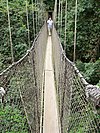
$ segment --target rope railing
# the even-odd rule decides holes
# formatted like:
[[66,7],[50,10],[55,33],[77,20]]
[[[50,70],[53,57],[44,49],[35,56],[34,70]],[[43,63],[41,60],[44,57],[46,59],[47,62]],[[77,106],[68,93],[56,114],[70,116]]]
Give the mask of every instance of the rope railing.
[[[0,74],[0,87],[2,87],[5,89],[6,93],[4,97],[2,106],[3,110],[6,110],[7,107],[11,109],[12,112],[9,117],[13,117],[13,112],[17,109],[25,120],[24,126],[27,131],[23,129],[21,129],[21,131],[27,133],[31,132],[38,133],[40,132],[40,128],[41,122],[40,124],[41,114],[42,107],[41,109],[42,94],[43,74],[44,62],[45,54],[47,39],[47,32],[46,23],[42,28],[40,32],[36,38],[30,50],[28,50],[25,56],[17,62],[12,65]],[[4,120],[1,116],[0,121],[1,123],[0,128],[0,132],[4,131],[5,132],[10,132],[14,130],[16,130],[16,132],[20,132],[20,128],[22,128],[23,127],[17,128],[19,126],[17,125],[16,129],[11,128],[16,124],[16,123],[20,125],[22,124],[16,121],[9,121],[9,125],[8,127],[4,125],[4,121],[8,121],[6,120]]]
[[59,117],[61,125],[61,133],[79,133],[77,132],[84,133],[99,133],[100,129],[99,125],[100,123],[100,121],[99,116],[95,107],[98,106],[100,107],[100,88],[97,87],[89,84],[86,81],[82,76],[78,70],[72,62],[66,57],[56,31],[54,27],[52,36],[53,48],[53,60],[55,76],[55,80],[57,96],[58,103]]
[[[26,133],[29,132],[39,133],[41,128],[42,128],[42,118],[43,112],[42,114],[43,98],[43,74],[45,54],[46,49],[47,37],[47,31],[46,24],[45,24],[36,38],[30,50],[27,51],[26,55],[17,62],[12,64],[12,65],[0,74],[0,87],[4,88],[6,92],[4,99],[2,99],[3,104],[1,108],[6,111],[9,109],[9,116],[10,118],[3,119],[3,115],[0,120],[1,124],[0,132],[7,132],[5,131],[10,132],[14,130],[17,130],[14,132],[19,132],[20,130]],[[57,95],[59,115],[61,126],[61,133],[67,133],[65,132],[72,133],[80,132],[83,133],[99,133],[99,128],[100,120],[96,110],[95,107],[96,106],[100,107],[100,88],[94,86],[87,83],[73,63],[66,57],[63,50],[59,39],[55,29],[53,29],[52,39],[53,43],[53,60],[55,76],[55,80]],[[25,127],[16,125],[17,124],[21,125],[22,123],[18,121],[19,120],[13,121],[14,110],[17,114],[19,111],[20,117],[21,115],[24,120],[24,126]],[[9,124],[5,124],[5,120],[7,122],[9,122]],[[15,129],[13,129],[13,125],[15,125]],[[11,119],[13,120],[9,121],[9,119]],[[23,128],[26,127],[25,129]]]

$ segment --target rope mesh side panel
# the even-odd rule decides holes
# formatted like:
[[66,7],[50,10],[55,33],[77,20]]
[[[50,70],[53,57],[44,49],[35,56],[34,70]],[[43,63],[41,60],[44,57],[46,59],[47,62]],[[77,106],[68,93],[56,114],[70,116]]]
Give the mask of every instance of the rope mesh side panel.
[[[44,25],[39,34],[35,40],[32,47],[22,59],[16,63],[15,63],[6,70],[1,74],[0,75],[0,86],[4,88],[6,90],[6,94],[3,103],[3,107],[5,110],[7,106],[12,107],[10,108],[16,109],[18,108],[23,116],[24,118],[25,116],[26,121],[24,126],[27,127],[27,131],[22,130],[22,131],[26,133],[28,131],[29,132],[39,133],[40,129],[40,125],[41,109],[41,94],[42,88],[43,72],[44,64],[45,54],[47,39],[47,32],[46,25]],[[12,127],[15,123],[14,122],[9,124],[11,126],[7,127],[5,125],[1,124],[0,132],[2,132],[3,129],[5,133],[6,132],[10,132],[12,131]],[[1,119],[1,123],[3,123],[3,121],[5,120]],[[20,129],[16,129],[16,132],[20,131],[18,130]]]
[[52,39],[53,45],[53,60],[55,75],[56,88],[58,101],[59,113],[60,120],[61,126],[61,133],[79,133],[77,132],[84,133],[99,133],[100,129],[99,128],[100,121],[99,116],[96,112],[94,105],[87,99],[85,89],[86,91],[86,87],[79,76],[74,67],[74,66],[71,61],[67,59],[62,48],[61,44],[55,29],[53,29]]

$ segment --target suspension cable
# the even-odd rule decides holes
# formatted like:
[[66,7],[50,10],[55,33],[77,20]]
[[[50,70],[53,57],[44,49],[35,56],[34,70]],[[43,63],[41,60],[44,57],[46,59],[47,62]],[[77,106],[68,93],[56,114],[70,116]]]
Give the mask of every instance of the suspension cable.
[[58,31],[60,35],[60,14],[61,4],[60,0],[59,0],[59,4],[58,17],[58,28],[59,30]]
[[61,1],[61,17],[60,24],[61,22],[60,26],[61,24],[60,36],[62,32],[62,23],[63,15],[62,17],[63,13],[62,9],[63,11],[62,5],[63,7],[63,1]]
[[36,35],[37,33],[37,0],[35,0],[35,9],[36,7],[35,12],[35,18],[36,28],[35,26],[36,30]]
[[67,12],[68,8],[67,10],[68,3],[67,0],[66,0],[65,11],[65,34],[64,45],[64,49],[66,54],[66,40],[67,34],[66,36],[67,32],[66,29],[67,31]]
[[27,25],[28,35],[28,39],[29,49],[30,47],[30,35],[29,24],[28,11],[28,4],[27,0],[26,1],[26,11],[27,21]]
[[33,38],[35,38],[35,34],[34,27],[34,13],[33,4],[33,0],[32,1],[32,13],[33,25]]
[[39,1],[37,0],[37,5],[38,9],[37,16],[38,28],[39,30],[40,26],[39,28],[40,25],[39,16],[39,9],[42,10],[40,8]]
[[75,64],[76,56],[76,40],[77,28],[77,0],[76,0],[75,11],[75,25],[74,38],[74,52],[73,61]]
[[9,5],[8,0],[7,1],[7,7],[8,19],[9,32],[10,39],[10,43],[11,51],[12,63],[14,62],[14,58],[13,45],[12,40],[11,29],[10,20],[9,9]]

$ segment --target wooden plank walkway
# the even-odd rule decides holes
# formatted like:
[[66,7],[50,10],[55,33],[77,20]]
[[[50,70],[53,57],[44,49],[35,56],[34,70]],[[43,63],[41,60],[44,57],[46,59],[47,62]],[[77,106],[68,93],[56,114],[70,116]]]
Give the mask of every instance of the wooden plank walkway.
[[52,45],[51,36],[48,37],[47,48],[46,52],[45,65],[45,88],[44,92],[45,90],[44,95],[44,114],[43,129],[43,133],[59,133],[59,128],[58,119],[57,108],[56,93],[54,79],[54,74],[52,60]]

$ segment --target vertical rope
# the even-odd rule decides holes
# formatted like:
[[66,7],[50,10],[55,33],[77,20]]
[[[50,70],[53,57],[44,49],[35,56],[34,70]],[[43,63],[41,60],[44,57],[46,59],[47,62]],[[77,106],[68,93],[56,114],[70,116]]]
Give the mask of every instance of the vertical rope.
[[61,0],[61,17],[60,24],[61,22],[60,26],[61,25],[60,35],[61,37],[62,29],[62,18],[63,20],[62,12],[63,14],[62,9],[63,11],[62,6],[63,2]]
[[77,0],[76,0],[75,13],[75,25],[74,38],[74,51],[73,62],[75,62],[76,58],[76,36],[77,32],[76,34],[77,30]]
[[33,25],[33,38],[35,38],[35,32],[34,27],[35,29],[34,24],[34,13],[33,4],[33,0],[32,1],[32,13]]
[[[39,3],[39,1],[37,0],[37,7],[38,9],[37,13],[37,17],[38,29],[40,28],[40,23],[39,16],[41,11]],[[40,11],[40,12],[39,13],[39,11]]]
[[[67,3],[68,5],[67,1],[68,0],[66,0],[65,11],[65,33],[64,46],[65,56],[66,54],[66,44],[67,30]],[[64,86],[63,93],[62,107],[62,117],[63,119],[64,113],[64,106],[65,100],[66,94],[65,96],[66,91],[65,93],[66,89],[66,87]],[[66,60],[64,56],[64,84],[65,86],[66,84],[67,72],[67,68],[68,69],[66,65]],[[61,128],[63,132],[63,128],[64,128],[62,123],[63,121],[62,119],[61,123],[62,124],[62,128]]]
[[65,11],[65,34],[64,45],[64,49],[66,54],[66,43],[67,31],[66,32],[67,28],[67,7],[68,5],[67,0],[66,0]]
[[9,7],[8,0],[7,1],[7,7],[8,19],[9,32],[10,39],[10,43],[11,51],[12,63],[14,62],[14,58],[13,47],[12,38],[11,31],[10,18],[9,11]]
[[58,28],[59,30],[58,31],[60,35],[60,11],[61,5],[60,0],[59,1],[59,5],[58,18]]
[[35,12],[35,18],[36,28],[35,26],[36,30],[36,35],[37,33],[37,0],[35,0],[35,9],[36,7]]
[[38,19],[38,0],[36,0],[37,14],[36,16],[37,18],[37,31],[38,33],[38,28],[39,24]]
[[28,5],[27,0],[26,1],[26,11],[27,21],[27,25],[28,35],[28,39],[29,49],[30,47],[30,35],[29,24],[28,11]]

